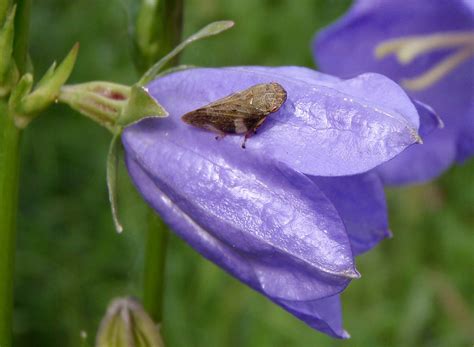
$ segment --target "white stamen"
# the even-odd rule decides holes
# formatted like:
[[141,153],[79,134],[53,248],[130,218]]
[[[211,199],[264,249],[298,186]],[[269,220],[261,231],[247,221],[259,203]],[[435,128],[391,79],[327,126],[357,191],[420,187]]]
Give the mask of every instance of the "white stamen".
[[401,82],[403,86],[407,89],[415,91],[422,90],[432,85],[450,72],[463,62],[469,58],[474,55],[474,47],[468,47],[447,57],[443,61],[436,65],[425,73],[418,77],[410,79],[405,79]]
[[385,41],[376,46],[375,51],[376,58],[380,59],[391,53],[395,55],[400,63],[404,65],[411,62],[420,55],[429,53],[433,51],[441,49],[454,48],[454,52],[426,72],[417,77],[410,79],[406,79],[402,81],[403,85],[408,89],[413,90],[421,90],[431,86],[453,70],[459,65],[474,55],[474,32],[445,32],[426,35],[409,36]]
[[474,46],[474,33],[470,32],[448,32],[444,33],[437,33],[429,35],[425,35],[409,36],[397,39],[384,41],[375,48],[375,56],[380,59],[391,53],[394,53],[401,64],[408,64],[415,58],[421,54],[425,54],[432,51],[444,48]]

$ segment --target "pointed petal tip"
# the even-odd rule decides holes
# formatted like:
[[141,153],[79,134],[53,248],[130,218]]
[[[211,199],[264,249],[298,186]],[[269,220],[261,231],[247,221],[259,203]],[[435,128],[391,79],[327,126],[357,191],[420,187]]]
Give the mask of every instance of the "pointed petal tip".
[[358,270],[355,267],[344,273],[344,277],[345,277],[352,279],[357,279],[361,278],[361,275]]
[[424,143],[422,138],[421,137],[418,133],[418,132],[412,129],[413,133],[413,137],[415,141],[414,143],[421,144],[423,144]]

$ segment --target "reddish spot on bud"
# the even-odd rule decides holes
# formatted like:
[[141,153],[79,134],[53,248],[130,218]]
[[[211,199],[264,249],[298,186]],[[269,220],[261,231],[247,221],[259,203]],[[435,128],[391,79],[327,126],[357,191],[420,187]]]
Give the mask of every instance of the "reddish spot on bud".
[[118,92],[111,92],[110,95],[111,98],[115,100],[124,100],[128,98],[124,95]]
[[105,88],[104,88],[101,86],[97,86],[94,90],[94,92],[110,99],[117,100],[126,100],[128,97],[122,93]]

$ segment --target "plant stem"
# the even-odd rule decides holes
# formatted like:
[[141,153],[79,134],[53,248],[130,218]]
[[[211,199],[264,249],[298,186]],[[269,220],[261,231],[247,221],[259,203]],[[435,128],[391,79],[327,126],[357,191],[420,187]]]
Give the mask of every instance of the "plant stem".
[[[16,226],[18,202],[19,182],[20,145],[21,131],[15,126],[13,118],[9,113],[6,100],[0,100],[0,347],[12,347],[12,324],[14,291],[14,271],[16,244]],[[17,9],[15,19],[15,24],[13,56],[21,75],[27,68],[29,22],[32,0],[16,0]],[[2,0],[1,9],[2,13],[11,1]]]
[[167,227],[157,214],[151,209],[149,210],[147,236],[145,255],[144,282],[143,305],[154,321],[159,324],[162,320],[163,312],[164,276],[165,272],[166,254],[168,235]]
[[19,161],[20,130],[16,128],[13,121],[7,114],[7,108],[3,101],[0,101],[0,346],[5,347],[11,347],[11,336],[13,300],[14,264],[16,236],[16,220],[18,199],[19,181]]
[[[179,43],[181,37],[183,5],[183,0],[155,0],[153,1],[142,1],[142,7],[137,19],[136,35],[136,46],[139,52],[135,56],[138,69],[142,72],[146,70],[165,55],[175,46]],[[143,305],[157,325],[162,322],[163,312],[163,299],[165,283],[165,274],[166,252],[168,236],[168,230],[165,224],[153,210],[149,208],[148,228],[146,237],[143,293]]]
[[[155,63],[173,49],[180,41],[182,28],[183,0],[141,0],[141,5],[137,16],[135,28],[134,62],[139,72],[143,73],[151,67]],[[172,63],[177,64],[177,58]]]

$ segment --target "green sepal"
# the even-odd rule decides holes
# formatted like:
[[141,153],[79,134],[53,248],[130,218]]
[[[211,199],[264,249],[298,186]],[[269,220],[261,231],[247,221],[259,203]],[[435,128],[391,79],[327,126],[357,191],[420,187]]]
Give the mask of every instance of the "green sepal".
[[109,306],[105,315],[101,322],[97,335],[96,343],[96,347],[165,347],[158,328],[146,312],[138,301],[132,298],[120,298],[114,300]]
[[130,97],[122,112],[122,113],[118,119],[118,124],[121,126],[126,126],[139,120],[146,117],[156,116],[157,117],[164,117],[168,116],[168,112],[150,95],[145,87],[134,85],[131,89]]
[[5,20],[4,24],[0,30],[0,88],[5,88],[5,83],[8,79],[7,78],[9,71],[12,67],[12,58],[14,38],[14,19],[16,11],[16,6],[13,6]]
[[192,35],[182,42],[177,46],[170,52],[160,60],[151,67],[142,77],[137,84],[142,86],[145,85],[155,78],[162,68],[171,60],[175,57],[187,46],[193,42],[212,36],[216,35],[230,28],[234,25],[234,21],[218,21],[209,24],[200,30],[196,33]]
[[53,65],[45,74],[31,94],[25,97],[21,104],[20,111],[25,115],[34,115],[48,106],[57,99],[62,85],[66,82],[73,70],[76,60],[79,47],[79,43],[76,43],[68,54],[58,67],[54,70],[55,64],[54,62]]
[[120,141],[121,135],[120,131],[113,136],[110,144],[108,153],[106,171],[106,176],[107,182],[108,192],[112,215],[115,227],[117,232],[120,233],[123,231],[123,227],[120,221],[118,214],[117,189],[117,180],[118,172]]
[[105,127],[115,134],[118,130],[117,120],[121,114],[129,99],[131,94],[131,89],[129,86],[103,81],[94,81],[80,84],[63,86],[58,97],[58,101],[67,104],[72,108],[82,114],[90,118],[101,125]]

